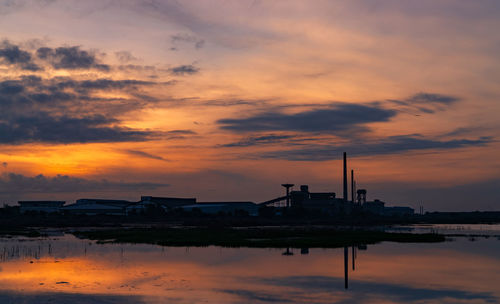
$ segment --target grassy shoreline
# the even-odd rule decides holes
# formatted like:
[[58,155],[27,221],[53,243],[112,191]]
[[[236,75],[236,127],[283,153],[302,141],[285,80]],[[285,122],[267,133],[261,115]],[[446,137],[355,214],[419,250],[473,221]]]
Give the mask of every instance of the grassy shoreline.
[[44,236],[40,231],[30,228],[24,228],[14,227],[12,228],[0,227],[0,236],[7,237],[23,236],[28,237],[39,237]]
[[285,229],[279,228],[268,229],[264,228],[235,229],[231,228],[133,228],[131,229],[114,229],[87,231],[77,231],[72,233],[77,237],[94,240],[103,243],[109,242],[116,243],[138,243],[153,244],[165,246],[189,246],[198,247],[209,246],[234,247],[275,248],[283,248],[287,247],[296,248],[335,248],[347,246],[373,244],[383,242],[424,243],[445,242],[445,235],[426,233],[427,234],[394,233],[365,230],[340,230],[328,228],[321,228],[299,229],[289,228]]

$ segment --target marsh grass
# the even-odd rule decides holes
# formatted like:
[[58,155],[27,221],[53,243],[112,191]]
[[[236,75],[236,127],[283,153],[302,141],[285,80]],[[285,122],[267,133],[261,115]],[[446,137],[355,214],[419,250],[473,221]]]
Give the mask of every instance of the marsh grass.
[[245,229],[223,228],[135,228],[133,229],[117,229],[73,232],[77,237],[91,239],[100,242],[131,243],[140,243],[155,244],[165,246],[210,246],[235,247],[282,248],[286,247],[299,248],[333,248],[365,244],[373,244],[387,241],[389,242],[418,243],[441,242],[445,241],[445,236],[433,233],[420,234],[402,233],[393,233],[380,231],[358,230],[340,230],[325,228],[318,229],[308,228],[249,228]]

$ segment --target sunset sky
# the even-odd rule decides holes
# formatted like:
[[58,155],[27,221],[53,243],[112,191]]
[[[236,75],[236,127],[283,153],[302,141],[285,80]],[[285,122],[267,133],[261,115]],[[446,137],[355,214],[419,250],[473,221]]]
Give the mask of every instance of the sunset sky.
[[141,195],[195,197],[200,201],[233,200],[261,202],[284,194],[281,183],[308,184],[311,191],[334,191],[341,197],[342,151],[348,152],[348,167],[354,169],[358,187],[368,189],[368,199],[378,198],[392,205],[424,206],[425,210],[500,210],[500,34],[500,1],[434,0],[254,1],[114,1],[0,0],[0,203],[14,204],[21,199],[48,199],[72,201],[84,197],[127,199],[137,201]]

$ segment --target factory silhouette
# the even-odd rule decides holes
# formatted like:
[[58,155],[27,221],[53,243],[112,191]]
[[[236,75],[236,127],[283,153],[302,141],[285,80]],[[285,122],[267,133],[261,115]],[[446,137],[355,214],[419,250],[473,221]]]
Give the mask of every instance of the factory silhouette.
[[354,169],[350,173],[350,184],[351,196],[349,200],[349,189],[347,163],[347,153],[343,152],[343,196],[339,199],[334,192],[309,192],[309,185],[301,185],[300,190],[292,191],[293,184],[287,183],[282,185],[285,189],[285,195],[260,203],[245,201],[237,201],[197,202],[196,198],[157,197],[151,196],[142,196],[139,202],[133,202],[125,200],[105,199],[78,199],[74,204],[67,204],[63,201],[18,201],[20,214],[46,213],[92,215],[107,215],[126,216],[151,213],[170,213],[175,212],[183,214],[189,213],[203,215],[249,216],[253,217],[260,216],[282,216],[302,214],[313,216],[331,217],[354,216],[362,214],[366,215],[390,217],[409,217],[414,215],[414,209],[407,207],[387,207],[384,202],[379,200],[367,201],[367,189],[356,189],[356,183],[354,177]]
[[301,185],[299,191],[289,191],[295,185],[289,183],[281,185],[286,189],[286,195],[262,203],[259,205],[268,206],[283,207],[287,209],[295,209],[308,210],[315,214],[342,215],[347,215],[363,213],[368,213],[376,215],[399,216],[410,216],[414,214],[414,210],[409,207],[386,207],[384,202],[377,199],[373,201],[367,201],[367,189],[356,189],[356,183],[354,177],[354,170],[351,170],[351,199],[349,199],[347,161],[347,155],[344,151],[343,158],[343,198],[337,198],[335,192],[310,192],[308,185]]

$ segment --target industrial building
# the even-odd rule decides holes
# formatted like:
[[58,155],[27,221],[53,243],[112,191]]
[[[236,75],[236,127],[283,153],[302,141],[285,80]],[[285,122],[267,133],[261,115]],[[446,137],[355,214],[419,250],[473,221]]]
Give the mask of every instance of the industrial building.
[[250,216],[257,216],[259,207],[258,205],[252,202],[199,202],[199,203],[191,205],[182,206],[181,209],[188,211],[192,211],[198,209],[203,213],[210,214],[218,214],[223,213],[229,215],[247,214]]
[[309,192],[309,185],[301,185],[299,191],[292,191],[294,184],[289,183],[281,184],[286,190],[286,195],[258,204],[264,206],[272,206],[280,208],[298,208],[328,215],[335,215],[339,214],[346,215],[356,212],[369,213],[374,215],[389,216],[409,216],[414,214],[414,209],[407,207],[386,207],[384,202],[377,199],[371,201],[367,201],[367,189],[362,189],[356,190],[356,183],[354,179],[354,170],[351,170],[351,199],[348,198],[349,193],[347,169],[347,156],[344,151],[343,158],[343,198],[337,198],[335,192]]
[[414,215],[414,209],[409,207],[397,206],[393,206],[395,207],[385,207],[384,210],[384,215],[391,216],[410,216]]
[[174,209],[189,205],[196,204],[196,198],[184,198],[164,197],[142,196],[140,202],[129,204],[126,208],[126,213],[128,214],[145,212],[149,208],[160,208],[168,212]]
[[164,197],[142,196],[140,202],[132,202],[125,200],[99,199],[80,199],[76,201],[76,203],[62,207],[60,211],[73,214],[98,215],[96,214],[115,215],[126,215],[134,213],[144,213],[149,208],[161,208],[167,211],[186,205],[195,204],[197,199],[193,198],[180,198]]
[[376,199],[372,201],[366,201],[367,192],[364,188],[357,191],[357,206],[361,207],[361,210],[366,213],[369,213],[377,215],[388,216],[410,216],[414,214],[414,209],[409,207],[397,206],[390,206],[392,207],[385,206],[385,202],[380,200]]
[[61,208],[61,211],[65,213],[77,214],[94,215],[125,215],[126,207],[132,203],[128,201],[124,200],[100,199],[78,199],[76,203],[65,206]]
[[59,212],[61,207],[65,204],[65,201],[19,201],[18,203],[20,206],[20,213],[23,214],[27,212],[38,212],[51,213],[55,213]]
[[385,202],[383,202],[377,199],[376,199],[373,201],[364,202],[361,206],[363,211],[374,214],[380,215],[384,215],[385,213]]
[[301,208],[318,211],[322,213],[330,213],[328,214],[338,213],[340,209],[342,204],[342,200],[336,198],[336,194],[333,192],[309,192],[309,187],[306,185],[300,185],[300,191],[293,191],[290,193],[291,199],[290,207],[295,208]]
[[351,170],[351,199],[349,200],[349,191],[347,168],[347,157],[344,151],[343,158],[343,198],[337,198],[335,192],[309,192],[309,185],[301,185],[299,191],[293,191],[294,184],[286,183],[281,185],[286,189],[286,195],[258,204],[246,201],[240,202],[197,202],[196,198],[185,198],[142,196],[139,202],[132,202],[125,200],[101,199],[79,199],[73,204],[64,206],[65,202],[61,201],[19,201],[21,214],[29,211],[50,213],[59,212],[74,214],[96,215],[100,214],[113,215],[120,215],[143,214],[150,210],[163,209],[166,213],[176,209],[187,211],[197,210],[207,214],[246,214],[257,217],[260,207],[269,206],[280,208],[304,209],[313,214],[336,215],[347,215],[355,213],[367,213],[384,216],[409,216],[414,214],[414,209],[407,207],[386,207],[384,202],[379,200],[367,201],[367,191],[363,189],[356,190],[356,183],[354,179],[354,170]]

